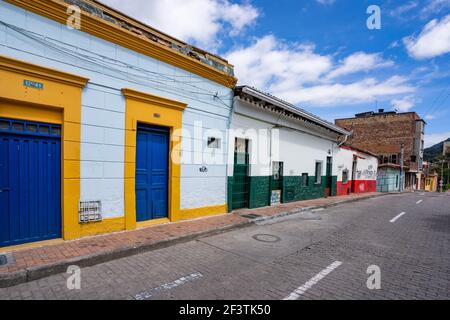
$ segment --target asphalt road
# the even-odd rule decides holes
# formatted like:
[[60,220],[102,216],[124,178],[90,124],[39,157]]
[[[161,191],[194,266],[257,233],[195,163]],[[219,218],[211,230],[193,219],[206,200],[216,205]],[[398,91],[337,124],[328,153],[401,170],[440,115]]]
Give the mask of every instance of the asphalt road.
[[[223,299],[254,300],[269,299],[273,300],[292,299],[450,299],[450,194],[411,193],[400,195],[391,195],[348,204],[317,212],[308,212],[219,235],[208,237],[167,248],[113,261],[81,270],[81,289],[68,290],[67,285],[68,274],[61,274],[44,279],[0,290],[0,299]],[[369,289],[367,285],[368,278],[373,275],[367,271],[371,267],[380,272],[379,282],[381,289]]]

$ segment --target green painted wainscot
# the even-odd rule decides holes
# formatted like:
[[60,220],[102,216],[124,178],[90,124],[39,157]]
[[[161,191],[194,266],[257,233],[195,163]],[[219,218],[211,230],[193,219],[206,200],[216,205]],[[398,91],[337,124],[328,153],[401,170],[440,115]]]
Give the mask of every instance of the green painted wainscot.
[[[309,176],[307,185],[303,183],[303,177],[299,176],[283,177],[282,203],[286,203],[323,198],[325,194],[325,185],[326,177],[322,176],[322,183],[316,185],[314,176]],[[265,207],[270,206],[271,182],[271,176],[255,176],[249,177],[250,181],[249,204],[250,209]],[[229,212],[233,212],[232,203],[233,177],[228,177],[228,208]],[[332,176],[332,182],[331,195],[336,197],[337,191],[337,176]]]

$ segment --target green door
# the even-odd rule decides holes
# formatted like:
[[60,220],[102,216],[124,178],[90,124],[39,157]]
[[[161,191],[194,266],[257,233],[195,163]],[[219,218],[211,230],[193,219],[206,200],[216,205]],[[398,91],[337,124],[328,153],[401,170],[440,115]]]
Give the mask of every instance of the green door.
[[332,157],[327,157],[326,174],[326,180],[325,193],[325,197],[329,197],[331,196],[332,184]]
[[249,175],[249,163],[248,144],[248,140],[236,139],[236,145],[234,159],[234,174],[233,179],[232,202],[232,208],[233,210],[245,208],[249,208],[249,192],[250,188]]

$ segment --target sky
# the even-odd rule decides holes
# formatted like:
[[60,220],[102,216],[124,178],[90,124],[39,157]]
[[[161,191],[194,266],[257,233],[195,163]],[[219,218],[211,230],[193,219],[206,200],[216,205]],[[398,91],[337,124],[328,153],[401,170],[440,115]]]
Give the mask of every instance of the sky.
[[[198,47],[219,54],[235,66],[235,72],[240,85],[250,85],[270,93],[332,122],[338,118],[352,117],[355,113],[380,110],[415,111],[427,122],[425,146],[430,146],[450,137],[450,0],[387,0],[381,1],[369,0],[132,0],[100,0],[104,3],[120,10],[149,25]],[[375,11],[368,11],[372,5],[378,6],[380,20],[373,20]],[[368,28],[368,22],[380,21],[379,28]]]

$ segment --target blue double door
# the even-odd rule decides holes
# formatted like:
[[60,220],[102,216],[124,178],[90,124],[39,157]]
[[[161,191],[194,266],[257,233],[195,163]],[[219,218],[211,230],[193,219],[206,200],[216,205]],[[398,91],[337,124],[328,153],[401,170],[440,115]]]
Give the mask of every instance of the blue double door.
[[0,119],[0,247],[22,244],[37,241],[48,240],[61,237],[61,143],[60,138],[61,130],[59,126],[39,123],[34,123],[12,120]]
[[168,193],[169,171],[169,134],[170,132],[168,128],[139,124],[137,133],[136,168],[136,212],[137,222],[141,222],[155,219],[168,218]]

